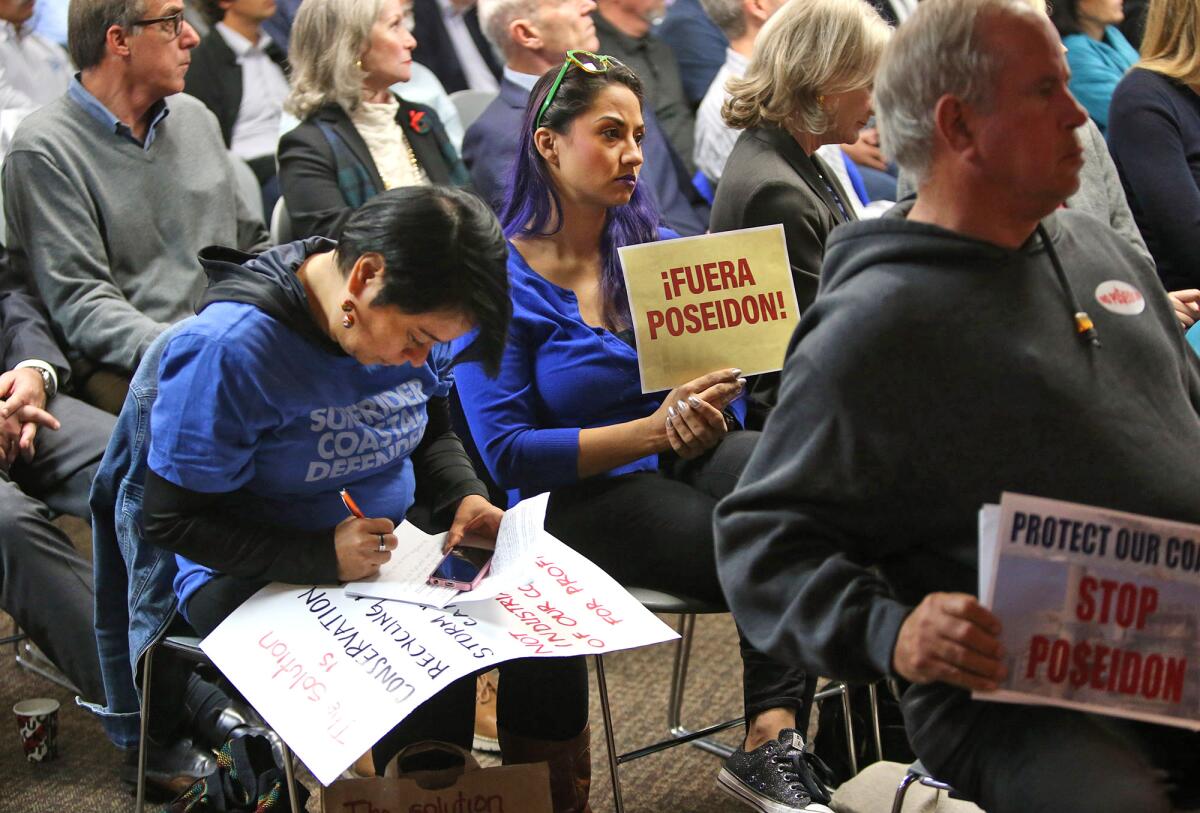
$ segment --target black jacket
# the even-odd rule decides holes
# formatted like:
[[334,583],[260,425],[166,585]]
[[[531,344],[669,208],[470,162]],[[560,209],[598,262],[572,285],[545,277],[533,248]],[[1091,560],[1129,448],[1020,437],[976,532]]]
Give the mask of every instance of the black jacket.
[[[219,32],[214,27],[192,51],[191,64],[186,74],[184,91],[202,101],[217,117],[226,147],[230,146],[233,132],[243,95],[242,71],[235,55]],[[266,49],[267,54],[287,75],[290,71],[286,55],[273,41]]]
[[[337,238],[344,220],[364,200],[348,200],[342,188],[348,179],[339,177],[339,169],[334,148],[322,130],[322,124],[331,129],[352,154],[356,164],[355,170],[365,176],[370,196],[384,190],[384,183],[365,143],[347,113],[339,105],[326,105],[281,138],[278,152],[280,185],[296,239],[317,235]],[[436,113],[430,107],[401,100],[397,121],[403,129],[419,163],[432,184],[468,185],[469,178]]]
[[[768,126],[747,130],[738,139],[730,155],[714,200],[710,231],[717,232],[775,224],[783,224],[798,306],[804,311],[815,298],[826,239],[835,227],[855,218],[850,199],[829,168],[816,156],[808,156],[790,134],[778,127]],[[758,429],[777,399],[779,373],[770,373],[756,378],[750,385],[748,427]],[[838,206],[830,187],[836,191],[850,218]]]
[[[448,94],[470,88],[449,35],[445,28],[437,0],[413,0],[414,27],[413,34],[418,46],[413,52],[413,59],[431,69],[442,83]],[[473,42],[493,75],[499,80],[502,72],[502,67],[480,29],[477,8],[473,5],[464,14],[464,20]]]

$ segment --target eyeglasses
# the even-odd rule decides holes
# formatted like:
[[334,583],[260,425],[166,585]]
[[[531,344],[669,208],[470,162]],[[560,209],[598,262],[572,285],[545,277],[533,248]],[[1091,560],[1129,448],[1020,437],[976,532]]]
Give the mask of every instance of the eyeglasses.
[[535,131],[541,126],[544,115],[551,104],[559,88],[568,69],[572,64],[588,73],[593,75],[606,73],[612,64],[623,65],[617,58],[606,55],[600,55],[584,50],[568,50],[565,55],[565,59],[544,101],[540,107],[534,126]]
[[154,18],[140,19],[132,22],[131,26],[145,26],[170,23],[171,27],[163,29],[171,34],[171,39],[178,38],[181,33],[184,20],[183,15],[183,10],[181,9],[173,14]]

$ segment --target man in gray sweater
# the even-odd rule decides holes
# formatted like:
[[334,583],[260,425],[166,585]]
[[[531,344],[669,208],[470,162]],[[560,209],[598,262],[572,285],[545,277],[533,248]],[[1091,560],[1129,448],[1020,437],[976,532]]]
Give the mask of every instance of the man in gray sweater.
[[3,169],[5,215],[14,271],[25,275],[47,307],[54,328],[79,376],[85,397],[109,411],[119,410],[129,378],[147,347],[168,324],[190,315],[206,281],[195,256],[202,247],[217,244],[252,250],[266,246],[266,230],[239,199],[233,167],[214,116],[199,102],[180,93],[197,34],[182,18],[181,0],[74,0],[70,10],[68,47],[80,73],[64,96],[27,118],[18,130]]
[[1200,733],[1050,707],[976,702],[968,691],[994,689],[1008,668],[999,640],[1000,620],[974,598],[978,574],[977,511],[1008,490],[1200,524],[1200,360],[1189,350],[1149,260],[1105,223],[1059,204],[1077,188],[1082,151],[1076,132],[1087,116],[1067,91],[1067,72],[1053,27],[1019,0],[924,0],[890,43],[875,86],[880,127],[898,162],[919,180],[919,196],[880,218],[835,229],[827,247],[818,297],[802,320],[785,361],[780,398],[736,490],[719,505],[716,519],[719,573],[736,620],[751,641],[780,660],[849,682],[899,678],[906,731],[923,764],[992,813],[1040,811],[1164,811],[1200,802]]

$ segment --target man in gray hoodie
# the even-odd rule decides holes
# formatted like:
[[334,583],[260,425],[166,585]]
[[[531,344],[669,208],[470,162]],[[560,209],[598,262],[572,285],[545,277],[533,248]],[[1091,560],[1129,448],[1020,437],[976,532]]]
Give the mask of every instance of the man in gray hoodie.
[[[900,165],[918,179],[919,197],[879,220],[847,224],[834,232],[827,247],[819,294],[794,336],[785,365],[779,403],[737,489],[717,509],[719,571],[736,619],[750,640],[772,656],[850,682],[899,678],[908,737],[926,766],[992,812],[1039,810],[1166,811],[1200,797],[1200,734],[1054,708],[975,702],[968,691],[994,689],[1005,671],[998,619],[977,601],[977,510],[1009,490],[1200,524],[1200,362],[1186,345],[1150,262],[1107,225],[1084,213],[1057,208],[1077,187],[1082,152],[1076,133],[1087,117],[1069,93],[1060,43],[1046,19],[1016,0],[926,0],[892,40],[876,83],[876,106],[884,139]],[[1116,287],[1132,305],[1115,306],[1106,294]]]

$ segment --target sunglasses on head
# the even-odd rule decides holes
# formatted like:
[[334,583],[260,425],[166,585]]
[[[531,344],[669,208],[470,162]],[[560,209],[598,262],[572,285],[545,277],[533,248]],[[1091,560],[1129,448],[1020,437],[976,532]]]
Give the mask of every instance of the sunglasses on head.
[[564,62],[550,88],[544,101],[540,107],[534,126],[535,131],[542,126],[543,119],[557,92],[569,68],[573,65],[590,74],[601,74],[606,73],[612,64],[623,65],[617,58],[606,55],[600,55],[584,50],[570,50],[566,52]]

